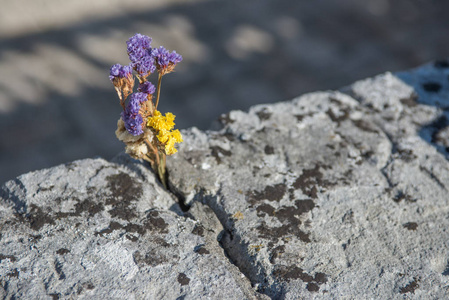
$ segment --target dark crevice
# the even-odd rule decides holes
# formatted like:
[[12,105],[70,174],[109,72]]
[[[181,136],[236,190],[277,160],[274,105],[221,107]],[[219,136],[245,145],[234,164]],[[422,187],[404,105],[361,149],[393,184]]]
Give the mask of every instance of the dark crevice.
[[[255,266],[254,261],[250,261],[250,258],[241,243],[235,242],[236,239],[240,239],[240,237],[235,235],[235,232],[228,226],[229,218],[224,214],[217,211],[217,207],[209,204],[214,202],[213,199],[219,194],[219,190],[216,195],[205,195],[203,190],[201,190],[196,193],[194,202],[195,201],[202,203],[211,210],[211,211],[219,221],[223,229],[217,236],[216,240],[221,248],[223,249],[224,256],[228,259],[229,263],[235,266],[239,270],[240,274],[243,274],[250,283],[254,290],[252,291],[269,296],[271,299],[277,288],[281,288],[277,286],[272,287],[263,285],[265,284],[258,277],[260,272],[256,271],[257,267],[262,268],[262,273],[264,273],[266,278],[266,270],[259,265]],[[180,194],[179,201],[181,202],[184,197]],[[259,289],[254,289],[259,284]],[[249,297],[250,298],[258,299],[256,297]]]
[[420,166],[420,170],[427,174],[433,181],[437,183],[437,185],[441,187],[442,189],[447,190],[444,184],[437,178],[433,172],[422,166]]
[[[221,248],[223,249],[224,255],[228,260],[231,264],[237,267],[241,274],[243,274],[246,278],[251,284],[253,288],[258,282],[252,279],[250,275],[245,271],[233,257],[224,242],[225,238],[228,237],[232,240],[233,236],[232,232],[228,229],[224,228],[224,232],[220,234],[220,238],[216,238]],[[257,290],[257,292],[264,294],[263,291]]]
[[[240,243],[234,243],[234,247],[235,246],[239,247],[239,249],[232,251],[232,241],[237,238],[231,230],[225,227],[225,223],[220,220],[220,222],[224,228],[222,233],[218,236],[221,236],[217,240],[220,246],[223,250],[225,256],[231,264],[237,267],[241,274],[243,274],[250,283],[254,291],[258,293],[266,295],[272,298],[273,291],[269,287],[263,286],[263,282],[257,279],[257,275],[251,276],[251,270],[256,268],[256,266],[252,261],[251,263],[248,256],[246,259],[239,259],[231,253],[237,251],[239,256],[247,256],[247,254],[242,248]],[[246,266],[240,262],[249,262]],[[259,288],[257,290],[253,287],[259,285]],[[265,270],[263,268],[262,272],[266,274]],[[215,215],[217,213],[214,211]],[[252,272],[254,274],[256,272]]]
[[395,187],[395,184],[393,184],[390,178],[386,169],[386,168],[388,165],[388,163],[386,167],[385,165],[385,167],[381,169],[381,174],[383,175],[387,182],[389,190],[390,189],[391,189]]
[[[186,204],[185,198],[183,194],[176,190],[171,184],[169,177],[169,172],[166,168],[165,177],[166,175],[165,182],[167,182],[167,191],[176,197],[178,201],[178,203],[180,207],[183,212],[188,212],[190,208],[190,206]],[[155,175],[159,182],[160,182],[159,178],[155,173]]]
[[[240,264],[237,259],[233,257],[231,249],[228,246],[225,241],[227,240],[232,241],[235,237],[231,230],[228,229],[226,225],[227,219],[220,218],[219,213],[210,205],[211,201],[212,195],[205,195],[203,190],[196,191],[195,199],[194,202],[199,202],[205,204],[215,216],[219,221],[223,229],[220,233],[217,234],[216,239],[218,245],[222,248],[225,258],[228,259],[229,263],[235,266],[239,270],[240,274],[243,274],[250,283],[252,287],[260,283],[260,282],[251,276],[248,271],[245,270],[245,267]],[[178,203],[181,207],[182,211],[186,213],[185,216],[192,219],[197,220],[201,222],[202,220],[197,218],[189,212],[191,206],[187,205],[185,201],[185,196],[174,187],[171,183],[169,179],[169,174],[167,169],[167,184],[169,189],[167,191],[174,195],[178,199]],[[269,294],[263,291],[259,290],[256,291],[253,287],[253,292],[263,294],[270,296]],[[249,299],[258,299],[255,293],[254,295],[247,295]],[[205,229],[212,232],[213,230],[207,228]],[[236,278],[236,282],[240,279]]]
[[180,207],[183,212],[188,212],[190,208],[190,206],[186,204],[185,199],[186,198],[181,195],[177,194],[176,195],[173,191],[169,190],[169,191],[177,197],[178,201],[178,203]]

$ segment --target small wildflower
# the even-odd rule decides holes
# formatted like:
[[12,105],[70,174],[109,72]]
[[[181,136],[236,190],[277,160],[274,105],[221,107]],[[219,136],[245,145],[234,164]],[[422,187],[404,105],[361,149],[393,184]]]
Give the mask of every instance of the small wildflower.
[[150,37],[137,33],[127,41],[127,47],[128,55],[130,59],[132,66],[137,73],[141,76],[146,76],[152,73],[156,70],[156,66],[154,64],[154,59],[151,55],[151,44],[152,40]]
[[142,57],[134,63],[133,62],[133,66],[136,71],[140,76],[144,76],[144,77],[152,73],[156,70],[156,67],[154,63],[154,59],[148,54]]
[[132,75],[132,70],[131,66],[123,66],[119,64],[114,64],[110,69],[110,73],[109,78],[112,82],[116,90],[119,97],[121,106],[124,108],[124,103],[129,94],[131,94],[134,86],[134,79]]
[[171,130],[174,126],[175,125],[174,121],[175,117],[172,113],[168,113],[164,116],[158,111],[156,110],[153,117],[148,118],[147,125],[148,126],[153,128],[158,131],[167,131]]
[[143,120],[141,115],[139,114],[135,115],[131,114],[128,112],[122,112],[122,119],[124,120],[125,126],[125,127],[129,133],[135,136],[137,136],[143,133],[142,126]]
[[135,136],[141,135],[143,132],[142,127],[143,119],[141,115],[139,114],[132,114],[131,110],[127,110],[123,112],[122,112],[121,116],[124,122],[125,126],[125,127],[129,133]]
[[179,130],[175,130],[173,131],[172,132],[172,138],[176,141],[174,142],[179,143],[183,142],[182,136]]
[[120,70],[122,67],[122,65],[118,64],[113,65],[110,69],[110,73],[109,78],[112,82],[115,79],[113,78],[119,77]]
[[167,155],[171,155],[177,152],[177,149],[174,147],[176,143],[180,143],[183,141],[182,136],[179,130],[176,130],[172,131],[160,131],[157,137],[160,142],[165,144],[165,151]]
[[157,69],[160,74],[164,75],[174,71],[176,64],[182,61],[182,56],[174,51],[170,53],[169,51],[164,48],[165,47],[160,46],[159,48],[154,48],[151,53],[151,54],[154,59],[155,60]]
[[[183,142],[180,130],[174,130],[174,114],[167,112],[164,117],[157,109],[159,101],[162,76],[174,71],[175,65],[182,61],[182,56],[175,51],[169,52],[163,47],[151,48],[152,38],[137,33],[126,42],[128,55],[131,62],[130,65],[124,66],[116,64],[111,67],[109,77],[117,91],[123,111],[117,124],[116,137],[126,144],[126,153],[137,159],[143,159],[149,162],[164,186],[167,187],[165,166],[166,162],[166,155],[171,155],[177,152],[175,144]],[[158,81],[157,88],[146,78],[158,69]],[[133,93],[134,81],[133,70],[137,73],[136,77],[139,81],[137,92]],[[153,95],[157,90],[156,103],[153,103]]]
[[110,69],[110,73],[109,78],[112,82],[115,78],[129,78],[131,75],[132,77],[132,70],[131,66],[127,65],[128,66],[123,66],[119,64],[114,64]]
[[152,40],[150,37],[137,33],[126,42],[128,55],[132,63],[135,63],[148,54],[148,50],[151,50],[151,44]]
[[141,104],[146,101],[147,101],[148,94],[144,92],[136,92],[135,94],[134,92],[130,98],[130,102],[134,102],[140,104]]
[[124,112],[122,112],[122,117],[125,123],[125,127],[129,133],[135,136],[143,133],[142,125],[144,124],[142,116],[140,112],[141,108],[141,104],[147,101],[147,93],[138,92],[132,94]]
[[177,130],[171,131],[175,125],[174,120],[176,116],[169,112],[163,116],[160,112],[156,110],[153,117],[148,118],[147,126],[153,128],[157,133],[157,137],[160,142],[164,145],[165,152],[167,155],[171,155],[177,152],[177,149],[173,146],[177,143],[183,142],[181,133]]
[[149,81],[145,81],[144,83],[139,84],[138,91],[143,93],[152,94],[156,91],[156,89],[154,85],[150,82]]

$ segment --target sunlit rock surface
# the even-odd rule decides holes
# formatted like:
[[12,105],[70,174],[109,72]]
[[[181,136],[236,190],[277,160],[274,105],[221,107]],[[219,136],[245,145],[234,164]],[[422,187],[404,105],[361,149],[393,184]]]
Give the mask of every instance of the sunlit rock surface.
[[230,264],[215,239],[209,236],[217,229],[205,228],[202,223],[182,216],[181,210],[172,195],[163,190],[148,169],[122,155],[113,162],[108,162],[102,159],[86,159],[49,169],[26,174],[6,183],[1,189],[0,216],[0,299],[62,299],[73,298],[96,299],[174,299],[183,298],[208,299],[216,297],[223,299],[243,299],[251,296],[249,283],[241,277],[236,267]]
[[373,298],[386,299],[444,299],[449,297],[449,218],[449,148],[449,63],[441,61],[408,72],[388,73],[357,82],[338,91],[310,93],[287,102],[252,107],[249,112],[233,111],[222,116],[214,131],[184,130],[179,153],[167,159],[170,191],[165,191],[145,165],[121,154],[111,163],[101,159],[89,159],[23,175],[3,185],[0,191],[0,295],[4,297],[114,297],[158,299],[299,299]]
[[449,170],[447,140],[449,106],[448,63],[438,62],[419,69],[395,74],[388,73],[356,83],[337,92],[320,92],[305,95],[290,101],[272,105],[254,106],[248,113],[233,111],[221,117],[223,128],[217,131],[203,132],[193,129],[187,131],[179,154],[168,162],[172,189],[188,203],[203,202],[213,209],[226,230],[221,242],[232,260],[251,281],[258,291],[276,299],[320,298],[389,299],[406,297],[447,299],[449,282],[448,249]]

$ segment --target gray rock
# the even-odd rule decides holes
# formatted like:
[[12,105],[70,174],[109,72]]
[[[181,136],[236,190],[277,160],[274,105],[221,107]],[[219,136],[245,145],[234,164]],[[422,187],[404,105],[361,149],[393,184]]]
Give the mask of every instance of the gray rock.
[[222,117],[223,129],[211,132],[200,132],[194,128],[184,133],[185,141],[181,146],[180,153],[168,161],[172,190],[185,199],[186,204],[203,202],[213,209],[225,228],[221,243],[231,259],[251,281],[258,291],[276,299],[312,298],[317,299],[353,298],[358,299],[391,299],[407,297],[419,299],[441,299],[449,297],[448,232],[449,168],[447,142],[449,96],[447,78],[449,70],[429,65],[416,70],[395,74],[389,73],[355,83],[339,92],[312,93],[284,103],[254,106],[248,113],[233,111]]
[[214,131],[185,130],[179,152],[167,160],[170,191],[165,191],[146,166],[122,154],[110,162],[100,159],[89,159],[23,175],[3,185],[0,191],[0,295],[4,298],[41,298],[48,297],[166,299],[375,299],[444,299],[449,297],[448,217],[449,161],[448,143],[449,129],[449,68],[440,62],[407,72],[389,73],[357,82],[338,91],[312,93],[286,102],[252,107],[248,112],[234,111],[222,116]]
[[146,167],[123,155],[116,158],[113,163],[100,159],[86,159],[49,169],[26,174],[6,183],[1,189],[0,214],[0,298],[41,299],[51,298],[164,299],[208,299],[215,297],[226,299],[251,297],[250,286],[238,275],[238,269],[229,263],[224,254],[201,223],[184,217],[174,197],[165,191]]

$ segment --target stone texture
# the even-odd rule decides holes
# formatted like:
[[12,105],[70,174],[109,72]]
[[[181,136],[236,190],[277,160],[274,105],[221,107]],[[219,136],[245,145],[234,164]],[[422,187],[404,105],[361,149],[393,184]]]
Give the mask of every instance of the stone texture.
[[300,298],[331,299],[346,297],[357,299],[448,298],[448,208],[449,168],[447,142],[449,97],[447,93],[449,86],[447,65],[440,62],[407,72],[393,74],[389,73],[355,83],[339,92],[321,92],[308,94],[288,102],[252,107],[248,113],[233,111],[221,118],[223,127],[216,131],[202,132],[193,128],[187,132],[179,154],[168,162],[172,189],[189,204],[202,201],[212,208],[225,228],[221,243],[233,261],[259,291],[275,299],[296,299]]
[[163,190],[145,165],[121,154],[111,162],[100,159],[89,159],[23,175],[3,185],[0,191],[0,295],[5,298],[50,297],[185,299],[211,298],[226,299],[446,299],[449,295],[449,218],[449,154],[448,150],[449,114],[449,63],[441,61],[411,71],[385,74],[357,82],[338,91],[310,93],[287,102],[254,106],[248,112],[234,111],[222,116],[211,132],[192,128],[183,132],[184,140],[177,154],[167,159],[170,191]]
[[184,217],[174,197],[163,189],[146,167],[131,160],[122,154],[111,163],[101,159],[87,159],[49,169],[26,174],[6,183],[0,191],[0,299],[43,299],[73,298],[142,299],[208,299],[215,297],[226,299],[237,299],[250,298],[249,285],[237,275],[239,270],[229,263],[222,250],[201,223]]

